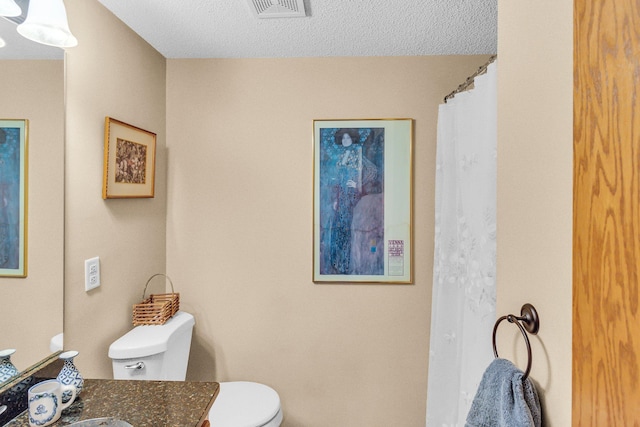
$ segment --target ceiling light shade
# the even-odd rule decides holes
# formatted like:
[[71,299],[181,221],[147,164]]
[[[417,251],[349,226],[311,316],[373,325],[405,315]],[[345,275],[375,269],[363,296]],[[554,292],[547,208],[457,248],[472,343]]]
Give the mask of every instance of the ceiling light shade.
[[22,11],[20,7],[16,4],[14,0],[0,0],[0,16],[11,17],[15,17],[21,15]]
[[17,27],[17,31],[26,38],[42,44],[64,48],[69,47],[73,47],[77,45],[77,40],[70,31],[68,24],[65,6],[62,0],[30,0],[27,16],[25,21]]

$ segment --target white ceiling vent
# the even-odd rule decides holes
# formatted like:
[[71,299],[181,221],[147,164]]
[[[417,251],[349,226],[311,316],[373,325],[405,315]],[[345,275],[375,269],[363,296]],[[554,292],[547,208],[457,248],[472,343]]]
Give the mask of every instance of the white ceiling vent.
[[251,9],[254,15],[258,18],[275,18],[298,17],[305,17],[306,14],[303,0],[248,0]]

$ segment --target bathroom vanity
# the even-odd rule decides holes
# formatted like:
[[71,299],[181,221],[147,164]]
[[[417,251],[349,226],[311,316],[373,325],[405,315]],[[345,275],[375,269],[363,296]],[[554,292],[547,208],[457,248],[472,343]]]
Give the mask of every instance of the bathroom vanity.
[[[84,387],[81,394],[69,408],[63,411],[61,419],[51,426],[64,426],[83,420],[105,417],[112,417],[120,419],[136,427],[181,426],[190,426],[197,427],[208,426],[208,413],[219,391],[219,384],[214,382],[149,381],[84,379]],[[24,412],[5,426],[9,427],[29,427],[28,414]]]

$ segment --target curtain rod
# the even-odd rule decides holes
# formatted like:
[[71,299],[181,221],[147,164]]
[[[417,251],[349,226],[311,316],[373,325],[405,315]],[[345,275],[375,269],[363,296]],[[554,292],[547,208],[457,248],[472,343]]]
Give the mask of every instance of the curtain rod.
[[474,83],[474,79],[485,72],[490,64],[494,62],[497,58],[497,55],[492,55],[486,63],[479,67],[477,71],[467,78],[464,83],[460,84],[456,89],[444,97],[444,103],[447,103],[448,100],[453,98],[457,94],[462,92],[466,90]]

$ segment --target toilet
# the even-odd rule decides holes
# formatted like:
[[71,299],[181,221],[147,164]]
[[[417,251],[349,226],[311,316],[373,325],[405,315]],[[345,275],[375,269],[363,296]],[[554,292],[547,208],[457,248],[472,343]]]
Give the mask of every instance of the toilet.
[[[139,380],[160,380],[185,381],[193,328],[195,321],[192,315],[183,311],[179,311],[163,325],[145,325],[135,327],[110,345],[108,354],[112,361],[114,379]],[[283,417],[278,393],[266,385],[253,382],[236,381],[234,382],[221,382],[219,393],[209,413],[209,419],[212,427],[280,427]]]
[[220,382],[220,391],[209,413],[209,420],[212,427],[280,427],[283,417],[279,397],[276,391],[265,385],[253,382],[236,381],[238,382]]
[[62,351],[63,349],[63,333],[59,333],[50,339],[50,343],[49,348],[51,353],[54,353],[58,351]]

